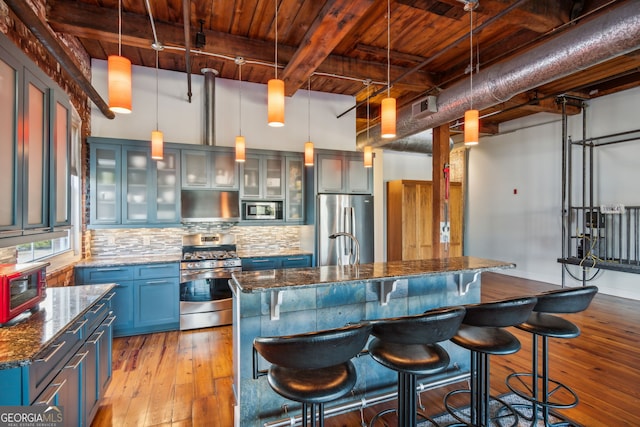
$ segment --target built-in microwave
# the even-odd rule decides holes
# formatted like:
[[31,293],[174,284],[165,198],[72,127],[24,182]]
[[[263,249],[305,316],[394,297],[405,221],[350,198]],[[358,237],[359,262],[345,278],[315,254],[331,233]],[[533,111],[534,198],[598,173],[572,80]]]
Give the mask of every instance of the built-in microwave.
[[282,201],[276,201],[268,202],[264,201],[245,201],[243,204],[243,220],[280,220],[283,218],[282,213]]
[[7,323],[21,314],[28,310],[37,310],[40,302],[46,297],[46,266],[50,264],[43,262],[33,262],[35,263],[11,264],[6,264],[0,265],[0,325]]

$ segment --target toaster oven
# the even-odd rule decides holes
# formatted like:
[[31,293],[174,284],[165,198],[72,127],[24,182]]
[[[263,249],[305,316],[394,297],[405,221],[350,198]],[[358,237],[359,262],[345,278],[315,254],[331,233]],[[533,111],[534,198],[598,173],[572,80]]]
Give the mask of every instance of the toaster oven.
[[21,314],[29,310],[38,310],[39,304],[46,297],[46,267],[50,264],[42,262],[35,262],[33,263],[11,264],[0,264],[0,325],[4,325]]

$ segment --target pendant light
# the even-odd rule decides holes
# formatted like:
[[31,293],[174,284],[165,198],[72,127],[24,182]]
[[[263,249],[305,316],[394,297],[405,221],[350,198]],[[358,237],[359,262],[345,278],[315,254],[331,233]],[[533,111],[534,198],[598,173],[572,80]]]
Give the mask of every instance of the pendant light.
[[118,19],[119,23],[118,34],[118,55],[108,55],[108,86],[109,108],[112,112],[127,114],[132,112],[132,99],[131,66],[131,61],[121,55],[121,43],[122,9],[121,0],[119,0],[119,6]]
[[308,140],[305,144],[304,149],[304,162],[305,166],[313,166],[314,162],[313,157],[314,159],[314,146],[312,141],[311,143],[310,133],[311,111],[311,99],[310,92],[311,94],[310,85],[310,76],[308,82]]
[[163,49],[163,45],[158,42],[154,42],[151,47],[155,50],[156,56],[156,129],[152,131],[151,142],[151,155],[152,159],[157,160],[163,160],[163,133],[159,130],[158,121],[159,100],[158,79],[159,57],[159,51]]
[[[364,147],[363,159],[364,167],[369,168],[373,166],[373,157],[372,148],[369,144]],[[367,121],[366,125],[367,139],[366,137],[367,145],[369,142],[369,137],[370,115],[370,102],[369,104],[370,97],[369,92],[370,84],[370,80],[365,83],[367,86],[367,102],[366,107]]]
[[278,52],[277,48],[278,36],[278,0],[274,0],[275,4],[275,74],[275,78],[268,81],[268,125],[274,127],[280,127],[284,126],[284,118],[285,100],[284,93],[285,89],[283,80],[278,79]]
[[470,16],[470,97],[470,109],[465,112],[464,119],[464,144],[468,146],[477,145],[479,141],[479,111],[473,108],[473,75],[474,71],[473,58],[473,9],[478,6],[477,0],[467,0],[465,6],[465,10],[469,10]]
[[236,162],[245,162],[246,158],[245,154],[246,147],[245,138],[242,134],[242,73],[241,75],[242,66],[247,61],[242,57],[236,57],[235,62],[239,67],[239,80],[240,84],[239,89],[239,132],[235,139],[235,148]]
[[387,97],[381,101],[381,138],[394,138],[396,135],[396,100],[390,96],[390,0],[387,0],[387,11]]

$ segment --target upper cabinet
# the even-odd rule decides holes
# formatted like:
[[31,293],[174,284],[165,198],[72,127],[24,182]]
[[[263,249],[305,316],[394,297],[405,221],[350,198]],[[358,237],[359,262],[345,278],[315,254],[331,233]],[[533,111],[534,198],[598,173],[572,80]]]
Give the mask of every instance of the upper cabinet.
[[238,165],[235,160],[235,153],[232,148],[224,147],[205,147],[201,150],[191,149],[182,150],[182,188],[199,189],[239,190],[239,170]]
[[46,234],[57,231],[56,227],[70,225],[70,180],[69,176],[70,142],[70,104],[66,95],[52,80],[38,69],[24,54],[2,39],[0,46],[0,103],[3,107],[0,111],[0,147],[3,153],[0,163],[0,196],[3,200],[0,209],[0,238],[8,237],[33,241],[33,235],[43,234],[43,239],[47,239]]
[[91,151],[90,174],[91,217],[90,226],[118,225],[176,224],[180,223],[179,150],[164,148],[164,159],[156,161],[151,159],[149,145],[117,143],[113,141],[107,143],[101,138],[90,138]]
[[284,198],[284,181],[285,156],[247,153],[243,168],[243,176],[241,188],[241,198],[246,199],[259,200],[263,199],[268,200],[280,200]]
[[338,153],[318,153],[316,157],[316,166],[317,193],[338,193],[361,194],[372,194],[373,190],[373,177],[372,168],[365,168],[362,153],[352,152],[342,152]]

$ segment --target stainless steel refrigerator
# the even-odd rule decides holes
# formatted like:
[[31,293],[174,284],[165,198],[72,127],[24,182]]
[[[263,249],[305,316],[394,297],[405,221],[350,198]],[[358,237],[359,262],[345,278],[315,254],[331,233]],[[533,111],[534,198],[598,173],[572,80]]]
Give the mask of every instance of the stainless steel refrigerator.
[[374,241],[373,237],[374,231],[373,196],[367,195],[335,194],[321,194],[317,196],[316,213],[316,249],[317,265],[340,265],[347,265],[353,262],[356,248],[353,240],[346,236],[342,235],[330,239],[331,234],[342,232],[352,234],[359,241],[360,257],[361,264],[374,262]]

